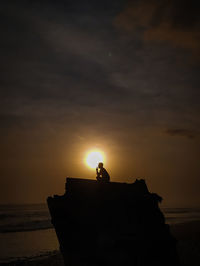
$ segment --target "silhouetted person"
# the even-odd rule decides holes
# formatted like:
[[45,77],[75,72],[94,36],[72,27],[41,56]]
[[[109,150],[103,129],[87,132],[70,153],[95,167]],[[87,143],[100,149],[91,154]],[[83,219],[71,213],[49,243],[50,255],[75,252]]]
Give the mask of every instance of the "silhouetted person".
[[110,177],[108,173],[104,167],[103,168],[103,164],[101,161],[98,165],[97,169],[96,167],[97,178],[96,176],[97,181],[109,182],[110,181]]

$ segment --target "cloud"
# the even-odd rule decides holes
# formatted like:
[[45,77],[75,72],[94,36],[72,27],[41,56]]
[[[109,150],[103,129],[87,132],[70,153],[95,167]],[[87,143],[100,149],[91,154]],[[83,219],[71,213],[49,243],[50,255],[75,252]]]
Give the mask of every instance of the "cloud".
[[[123,98],[121,88],[114,86],[109,78],[108,67],[112,59],[108,56],[110,39],[107,37],[112,35],[107,33],[108,15],[104,17],[105,21],[97,17],[91,12],[82,12],[81,8],[85,8],[84,4],[75,3],[73,8],[75,8],[74,12],[69,12],[66,7],[65,12],[58,8],[50,9],[52,8],[43,9],[42,5],[36,8],[31,7],[18,4],[8,5],[2,11],[2,23],[0,27],[2,30],[2,43],[0,54],[2,57],[0,84],[2,91],[2,98],[4,102],[10,100],[12,107],[8,108],[9,103],[1,104],[1,109],[11,110],[14,107],[16,112],[16,105],[20,106],[29,105],[29,106],[36,105],[42,100],[44,105],[48,105],[51,100],[56,103],[50,106],[59,105],[71,106],[76,109],[77,105],[101,107],[107,105],[111,102],[118,103]],[[97,26],[101,28],[102,34],[92,28]],[[96,8],[97,16],[100,11]],[[8,12],[8,8],[12,10],[12,13]],[[21,98],[25,100],[21,103]]]
[[183,129],[169,129],[165,130],[165,133],[170,136],[176,136],[180,137],[178,136],[185,137],[191,139],[193,139],[199,135],[199,132],[193,130]]
[[133,34],[138,30],[142,31],[143,41],[150,41],[163,42],[168,43],[176,47],[184,48],[191,52],[200,56],[200,19],[198,11],[200,6],[199,2],[194,0],[190,1],[191,2],[178,0],[173,1],[169,0],[160,1],[152,0],[144,0],[142,1],[129,1],[125,8],[115,19],[114,24],[119,28]]
[[[89,121],[94,121],[94,117],[106,116],[111,113],[115,115],[123,114],[120,120],[126,120],[131,123],[140,124],[161,123],[165,124],[165,120],[177,120],[184,115],[184,121],[191,120],[191,111],[199,117],[199,110],[197,110],[195,102],[199,95],[199,90],[193,88],[198,88],[198,69],[189,69],[184,66],[177,68],[172,60],[176,55],[171,51],[158,49],[151,46],[145,47],[137,30],[133,40],[123,39],[113,27],[112,22],[117,13],[114,1],[105,11],[103,7],[99,9],[99,4],[86,5],[80,1],[70,2],[69,7],[61,8],[53,3],[46,8],[42,4],[34,5],[35,1],[30,5],[14,4],[3,9],[2,24],[1,23],[3,45],[0,52],[2,58],[1,65],[0,86],[2,91],[1,98],[1,112],[11,125],[26,123],[26,117],[36,117],[37,120],[50,118],[63,123],[62,117],[72,117],[74,121],[79,121],[86,115]],[[143,6],[139,5],[133,17],[127,15],[124,19],[137,17],[137,21],[131,21],[128,25],[137,25],[144,28],[150,23],[155,26],[161,22],[159,16],[153,16],[155,10],[154,1],[146,2]],[[10,119],[9,115],[15,114],[14,118]],[[22,117],[18,121],[16,116]],[[7,11],[11,9],[13,14]],[[140,16],[144,11],[144,17]]]

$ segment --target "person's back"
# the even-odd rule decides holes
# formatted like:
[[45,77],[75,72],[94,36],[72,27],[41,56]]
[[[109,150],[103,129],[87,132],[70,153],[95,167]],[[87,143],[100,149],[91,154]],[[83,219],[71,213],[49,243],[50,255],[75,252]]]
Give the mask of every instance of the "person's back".
[[109,182],[110,181],[110,177],[106,169],[104,168],[102,168],[102,175],[101,173],[102,177],[102,181],[106,181]]
[[103,166],[103,163],[99,163],[98,166],[97,170],[96,168],[97,177],[96,177],[98,181],[108,182],[110,181],[110,177],[107,171]]

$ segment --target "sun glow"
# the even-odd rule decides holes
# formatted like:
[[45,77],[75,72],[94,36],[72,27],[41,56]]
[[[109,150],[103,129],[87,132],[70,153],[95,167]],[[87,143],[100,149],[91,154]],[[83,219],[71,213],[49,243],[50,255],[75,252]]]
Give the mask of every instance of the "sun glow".
[[91,169],[95,169],[98,165],[99,162],[103,162],[104,164],[105,160],[105,156],[103,152],[98,150],[91,150],[86,154],[85,161],[86,165]]

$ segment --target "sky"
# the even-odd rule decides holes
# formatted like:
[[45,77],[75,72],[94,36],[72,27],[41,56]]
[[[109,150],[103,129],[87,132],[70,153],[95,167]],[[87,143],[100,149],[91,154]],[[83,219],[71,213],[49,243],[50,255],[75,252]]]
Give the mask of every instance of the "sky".
[[199,11],[200,5],[198,1],[173,0],[117,0],[113,1],[73,0],[23,0],[16,1],[2,0],[0,4],[0,30],[1,34],[0,49],[0,115],[1,119],[0,128],[0,203],[35,203],[44,202],[48,196],[55,194],[64,194],[65,177],[95,178],[95,171],[91,171],[84,163],[85,153],[94,147],[105,152],[107,160],[105,166],[111,177],[111,181],[124,182],[134,182],[135,178],[144,178],[150,191],[157,193],[163,197],[165,206],[200,206],[199,188],[200,184],[200,91],[200,22]]

